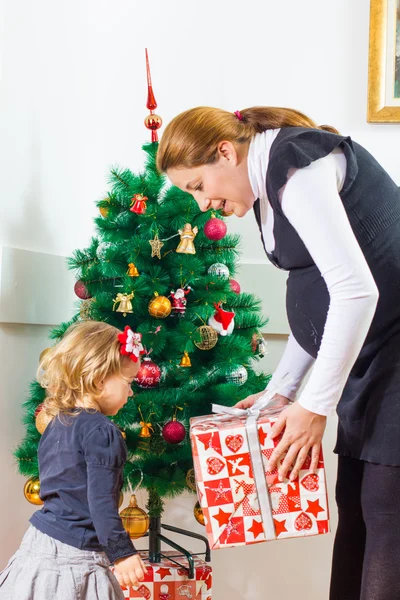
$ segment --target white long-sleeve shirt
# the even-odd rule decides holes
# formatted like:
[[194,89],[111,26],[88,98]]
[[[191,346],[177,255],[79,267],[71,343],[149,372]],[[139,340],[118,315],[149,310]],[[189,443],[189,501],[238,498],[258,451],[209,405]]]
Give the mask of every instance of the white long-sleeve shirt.
[[[280,192],[282,210],[303,241],[326,283],[330,297],[330,304],[320,348],[315,360],[299,346],[291,333],[285,351],[270,383],[275,384],[289,372],[292,382],[279,392],[294,400],[304,377],[313,364],[313,370],[298,402],[306,409],[321,415],[328,415],[334,412],[352,367],[363,345],[374,315],[378,298],[378,290],[369,268],[352,230],[339,194],[346,175],[346,160],[342,151],[338,149],[304,168],[290,171],[287,183]],[[273,211],[266,196],[265,182],[270,148],[279,130],[271,130],[255,136],[250,145],[248,159],[249,176],[255,198],[260,198],[261,221],[266,251],[273,251],[275,244],[273,233]]]

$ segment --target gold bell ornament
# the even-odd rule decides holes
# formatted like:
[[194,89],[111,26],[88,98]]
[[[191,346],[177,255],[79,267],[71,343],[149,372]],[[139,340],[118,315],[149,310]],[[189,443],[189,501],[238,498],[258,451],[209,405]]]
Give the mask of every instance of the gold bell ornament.
[[139,272],[137,268],[134,263],[129,263],[128,266],[129,267],[127,273],[130,277],[137,277],[139,276]]
[[[133,310],[131,301],[134,296],[134,291],[129,294],[123,293],[118,293],[116,297],[113,301],[114,302],[113,307],[113,311],[123,313],[124,318],[127,313],[133,313]],[[117,309],[115,308],[118,303],[119,305]]]
[[24,495],[27,500],[32,504],[37,505],[41,505],[44,503],[41,499],[39,493],[40,495],[40,481],[37,477],[32,477],[27,480],[24,486]]
[[164,296],[160,296],[157,292],[154,292],[154,298],[150,301],[148,309],[150,315],[156,318],[165,318],[169,316],[171,312],[172,308],[171,302],[168,298]]
[[148,514],[138,506],[135,494],[137,490],[140,486],[143,480],[143,474],[141,471],[141,479],[133,492],[130,483],[128,481],[131,494],[129,506],[122,510],[120,514],[123,525],[129,536],[134,539],[142,537],[147,531],[149,527],[150,521]]
[[191,367],[191,361],[189,355],[187,351],[184,351],[184,354],[180,362],[179,366],[182,367]]
[[144,417],[140,407],[139,405],[138,410],[142,420],[140,422],[141,430],[139,434],[140,439],[141,438],[150,438],[154,432],[154,430],[152,425],[153,424],[149,421],[150,417],[155,413],[153,412],[150,413],[147,419],[144,419]]

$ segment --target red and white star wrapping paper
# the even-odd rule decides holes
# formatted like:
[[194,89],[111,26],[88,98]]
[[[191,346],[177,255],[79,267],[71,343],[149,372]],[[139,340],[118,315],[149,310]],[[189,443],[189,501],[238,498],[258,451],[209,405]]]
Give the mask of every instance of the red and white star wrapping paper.
[[[207,536],[212,549],[252,544],[267,541],[259,507],[256,485],[253,477],[252,464],[246,433],[246,416],[214,415],[192,418],[190,432],[198,495],[205,520]],[[258,435],[274,524],[276,539],[316,535],[329,532],[329,513],[322,450],[319,460],[317,474],[309,473],[310,460],[309,456],[296,480],[279,482],[277,470],[268,471],[268,461],[280,438],[270,439],[271,426],[276,420],[277,411],[268,409],[261,411],[257,424]]]
[[149,563],[148,558],[148,553],[144,552],[140,552],[141,557],[145,563],[147,568],[147,573],[143,582],[141,582],[137,588],[127,587],[122,587],[125,599],[162,600],[183,600],[187,599],[196,600],[212,600],[212,570],[210,564],[205,562],[199,558],[194,557],[195,565],[195,579],[189,580],[186,571],[167,558],[170,556],[184,566],[188,568],[188,562],[186,557],[177,555],[176,551],[167,551],[162,553],[167,557],[163,558],[160,563]]

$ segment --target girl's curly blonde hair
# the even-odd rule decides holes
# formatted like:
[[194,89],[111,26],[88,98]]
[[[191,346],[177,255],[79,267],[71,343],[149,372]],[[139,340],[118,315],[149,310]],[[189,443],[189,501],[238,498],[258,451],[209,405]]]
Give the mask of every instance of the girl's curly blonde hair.
[[92,321],[83,321],[70,326],[60,341],[46,352],[39,365],[37,376],[37,380],[46,390],[46,398],[43,404],[43,409],[50,417],[54,417],[61,413],[71,414],[74,408],[81,405],[85,408],[98,410],[97,401],[101,395],[101,383],[106,377],[121,373],[121,364],[124,358],[120,353],[120,342],[117,336],[121,331],[107,323]]

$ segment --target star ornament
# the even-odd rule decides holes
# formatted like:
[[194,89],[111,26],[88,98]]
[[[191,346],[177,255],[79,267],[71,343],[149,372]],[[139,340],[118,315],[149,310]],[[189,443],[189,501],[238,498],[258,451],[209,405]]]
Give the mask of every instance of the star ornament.
[[152,249],[151,256],[152,258],[156,256],[159,259],[161,259],[161,255],[160,251],[164,244],[165,243],[160,240],[159,239],[158,234],[156,234],[153,240],[149,240]]

